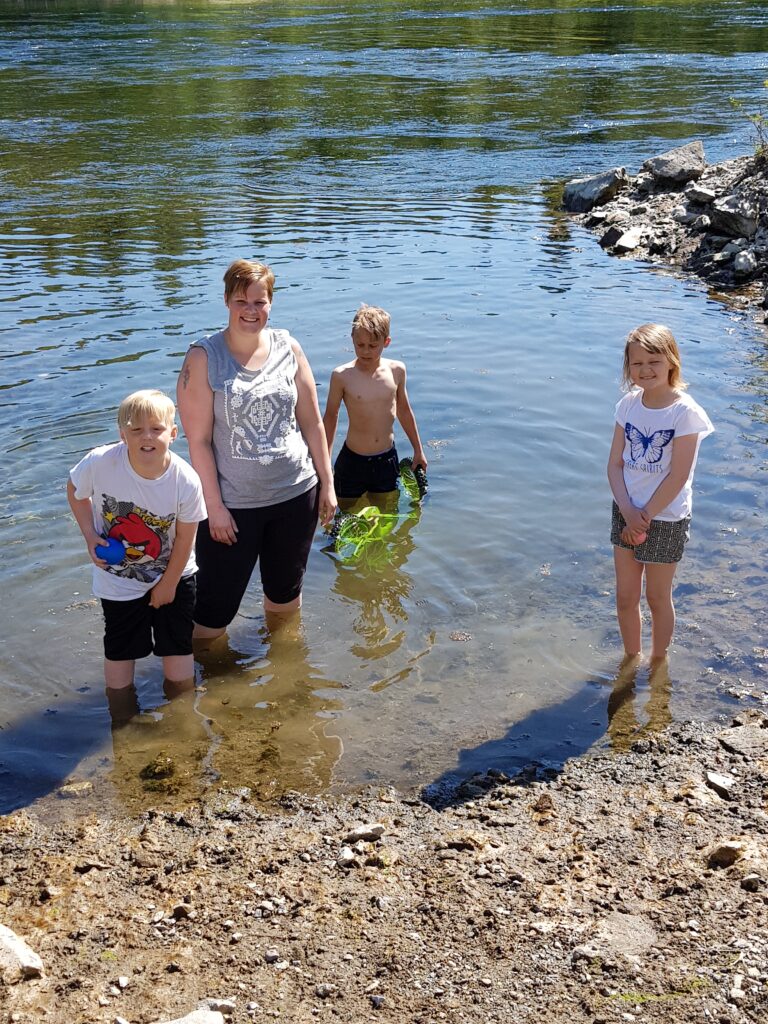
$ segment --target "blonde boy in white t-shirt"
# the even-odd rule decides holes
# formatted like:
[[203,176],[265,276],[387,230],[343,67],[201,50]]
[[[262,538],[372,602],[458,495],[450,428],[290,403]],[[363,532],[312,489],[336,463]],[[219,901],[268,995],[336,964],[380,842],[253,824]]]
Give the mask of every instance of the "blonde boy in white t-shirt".
[[[143,389],[125,397],[118,410],[118,424],[121,442],[95,448],[71,469],[67,488],[69,504],[82,533],[93,565],[93,592],[101,601],[105,619],[104,672],[108,691],[132,686],[136,659],[154,653],[162,658],[165,679],[180,690],[194,677],[192,642],[196,564],[193,551],[197,525],[206,515],[201,483],[194,469],[169,449],[177,434],[174,402],[162,392]],[[105,561],[107,542],[116,553]]]

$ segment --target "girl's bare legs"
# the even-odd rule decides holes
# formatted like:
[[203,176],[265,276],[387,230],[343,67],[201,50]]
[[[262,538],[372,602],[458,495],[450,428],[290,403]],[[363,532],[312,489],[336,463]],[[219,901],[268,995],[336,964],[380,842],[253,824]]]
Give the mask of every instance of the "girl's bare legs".
[[675,624],[675,612],[672,597],[672,589],[677,563],[667,564],[647,563],[645,567],[646,571],[646,598],[651,612],[652,626],[652,644],[651,659],[664,658],[672,641]]
[[630,657],[640,654],[642,649],[640,600],[642,592],[643,564],[635,560],[633,550],[614,546],[614,557],[616,580],[616,606],[618,623],[626,655]]

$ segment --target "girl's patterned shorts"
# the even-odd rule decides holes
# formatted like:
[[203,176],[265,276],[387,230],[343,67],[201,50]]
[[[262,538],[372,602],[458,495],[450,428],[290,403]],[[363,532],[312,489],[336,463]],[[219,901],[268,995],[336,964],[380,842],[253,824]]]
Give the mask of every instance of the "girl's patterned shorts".
[[635,547],[622,541],[621,533],[626,524],[615,501],[612,506],[611,543],[615,546],[634,551],[634,556],[637,562],[670,564],[680,562],[690,533],[690,517],[675,521],[652,520],[645,541]]

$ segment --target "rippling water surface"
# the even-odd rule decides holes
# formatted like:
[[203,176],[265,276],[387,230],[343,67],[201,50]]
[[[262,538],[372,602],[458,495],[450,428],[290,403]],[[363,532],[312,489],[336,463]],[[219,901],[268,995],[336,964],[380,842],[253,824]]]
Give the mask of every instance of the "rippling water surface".
[[[730,94],[757,110],[767,65],[768,4],[740,2],[584,4],[376,3],[20,3],[0,11],[0,587],[0,811],[52,794],[66,778],[94,783],[83,806],[116,807],[190,798],[222,781],[268,795],[299,787],[432,784],[491,764],[511,769],[534,758],[547,764],[678,717],[719,715],[735,703],[730,690],[761,696],[766,690],[766,360],[763,334],[696,284],[607,256],[548,202],[552,182],[623,163],[633,172],[651,154],[700,136],[711,162],[749,150],[748,124],[726,102]],[[323,403],[332,366],[350,357],[349,322],[360,301],[383,305],[393,313],[393,355],[408,364],[409,389],[430,460],[428,500],[380,547],[352,566],[333,559],[319,534],[311,556],[300,635],[274,639],[264,631],[258,588],[250,590],[226,647],[200,661],[200,690],[168,701],[157,663],[139,664],[137,716],[114,730],[101,683],[101,626],[79,533],[68,514],[64,489],[68,469],[89,447],[115,439],[115,407],[129,390],[154,385],[171,391],[187,345],[223,323],[221,274],[236,255],[269,261],[279,279],[271,320],[298,336],[311,360]],[[718,428],[703,446],[696,481],[694,533],[677,587],[679,625],[669,681],[638,678],[634,696],[608,704],[620,648],[614,621],[606,461],[625,333],[649,318],[669,323],[681,342],[686,377]],[[157,756],[171,760],[175,775],[155,780],[140,774]],[[137,709],[111,708],[116,723]]]

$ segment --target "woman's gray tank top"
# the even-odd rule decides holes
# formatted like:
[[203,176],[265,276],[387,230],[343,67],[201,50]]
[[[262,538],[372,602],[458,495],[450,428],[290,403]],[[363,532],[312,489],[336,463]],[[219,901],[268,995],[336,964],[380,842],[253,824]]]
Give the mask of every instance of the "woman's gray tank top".
[[296,497],[315,486],[317,478],[307,445],[298,427],[295,414],[297,391],[295,380],[298,364],[291,345],[293,340],[287,331],[267,328],[271,348],[262,368],[253,371],[245,369],[231,356],[222,331],[192,344],[207,352],[209,385],[214,393],[213,446],[222,498],[225,505],[231,508],[265,507]]

